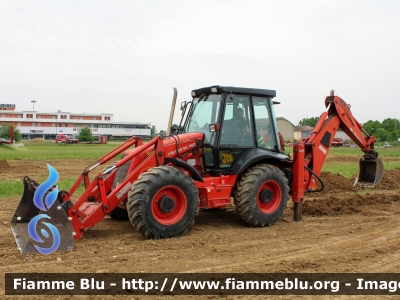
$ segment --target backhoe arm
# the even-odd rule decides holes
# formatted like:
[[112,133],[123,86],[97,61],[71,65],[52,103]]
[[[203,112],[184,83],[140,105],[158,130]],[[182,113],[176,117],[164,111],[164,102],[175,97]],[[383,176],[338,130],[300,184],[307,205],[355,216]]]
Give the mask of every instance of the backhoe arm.
[[[321,116],[311,135],[293,146],[293,160],[292,173],[293,171],[292,199],[295,204],[295,221],[301,221],[301,204],[304,198],[304,192],[322,191],[323,183],[319,177],[324,162],[336,133],[339,127],[358,145],[365,154],[360,161],[360,171],[359,176],[356,180],[356,183],[373,186],[381,181],[383,177],[383,164],[378,158],[378,154],[374,149],[375,138],[367,134],[360,123],[355,119],[351,112],[350,107],[345,101],[331,93],[331,96],[326,97],[325,102],[327,109]],[[322,187],[320,190],[316,190],[317,185],[316,180],[320,181]]]
[[365,154],[370,155],[377,157],[378,155],[374,150],[374,142],[377,140],[372,136],[371,136],[364,130],[362,126],[354,117],[350,109],[351,106],[339,97],[337,96],[330,96],[325,99],[325,104],[328,109],[328,115],[331,116],[336,114],[340,119],[340,127],[361,149]]

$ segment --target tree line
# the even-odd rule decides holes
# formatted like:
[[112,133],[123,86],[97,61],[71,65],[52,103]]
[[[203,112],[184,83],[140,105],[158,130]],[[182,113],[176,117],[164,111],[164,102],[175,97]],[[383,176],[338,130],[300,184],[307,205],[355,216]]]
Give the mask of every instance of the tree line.
[[[369,135],[373,135],[377,140],[379,142],[397,142],[400,137],[400,119],[388,118],[381,122],[377,121],[370,120],[362,124],[363,128]],[[306,126],[315,127],[320,117],[313,117],[311,118],[304,118],[298,122],[298,126]]]
[[[362,124],[363,127],[368,134],[375,136],[378,142],[397,142],[400,137],[400,119],[388,118],[381,122],[377,121],[370,120]],[[315,127],[320,117],[312,117],[310,118],[304,118],[299,121],[297,126],[306,126]],[[93,141],[93,137],[91,132],[89,128],[82,128],[79,134],[78,139],[81,141]],[[11,125],[9,125],[2,123],[0,127],[0,138],[10,139],[10,129]],[[14,140],[18,142],[21,140],[21,135],[19,129],[14,126]]]
[[6,123],[2,123],[0,127],[0,138],[3,138],[7,140],[10,140],[10,128],[13,127],[14,127],[14,139],[17,143],[18,142],[21,140],[21,135],[19,129],[14,126],[5,124]]
[[[21,139],[21,134],[18,128],[14,126],[3,123],[2,123],[0,127],[0,138],[3,138],[7,140],[10,140],[10,127],[14,127],[14,140],[18,143]],[[80,141],[93,142],[94,138],[90,129],[91,128],[81,128],[83,129],[79,132],[78,139]]]

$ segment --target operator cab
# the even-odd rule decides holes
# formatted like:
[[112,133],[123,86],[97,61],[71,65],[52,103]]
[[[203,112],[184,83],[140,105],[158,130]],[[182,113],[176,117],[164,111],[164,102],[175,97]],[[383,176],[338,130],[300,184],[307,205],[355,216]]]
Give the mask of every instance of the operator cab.
[[265,160],[269,158],[282,160],[283,155],[280,150],[277,128],[273,106],[276,92],[273,90],[232,87],[212,86],[192,91],[192,101],[181,106],[184,121],[183,132],[204,132],[204,163],[207,171],[211,171],[214,175],[238,173],[244,162],[252,161],[249,157],[256,157],[265,156]]

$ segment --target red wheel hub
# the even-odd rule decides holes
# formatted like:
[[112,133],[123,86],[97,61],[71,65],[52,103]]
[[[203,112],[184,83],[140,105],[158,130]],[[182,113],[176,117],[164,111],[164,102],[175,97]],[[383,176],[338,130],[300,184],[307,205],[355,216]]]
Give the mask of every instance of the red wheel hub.
[[282,198],[282,191],[280,186],[277,182],[272,180],[267,180],[269,181],[264,182],[258,191],[257,196],[257,203],[262,212],[267,214],[272,213],[278,208]]
[[187,200],[185,195],[183,191],[179,188],[175,186],[166,186],[159,190],[152,200],[152,212],[154,217],[160,224],[165,225],[171,225],[175,224],[181,220],[185,213],[187,208]]

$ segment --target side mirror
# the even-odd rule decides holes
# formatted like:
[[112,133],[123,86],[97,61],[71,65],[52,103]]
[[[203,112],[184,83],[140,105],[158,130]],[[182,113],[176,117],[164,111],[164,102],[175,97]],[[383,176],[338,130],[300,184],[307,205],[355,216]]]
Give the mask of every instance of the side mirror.
[[220,127],[218,123],[214,123],[216,124],[210,124],[209,127],[210,132],[215,132],[220,130]]
[[171,126],[170,131],[171,135],[177,135],[183,133],[183,127],[181,126],[179,126],[175,124]]
[[187,105],[187,101],[183,101],[181,104],[180,111],[181,109],[182,113],[181,115],[183,116],[185,113]]

